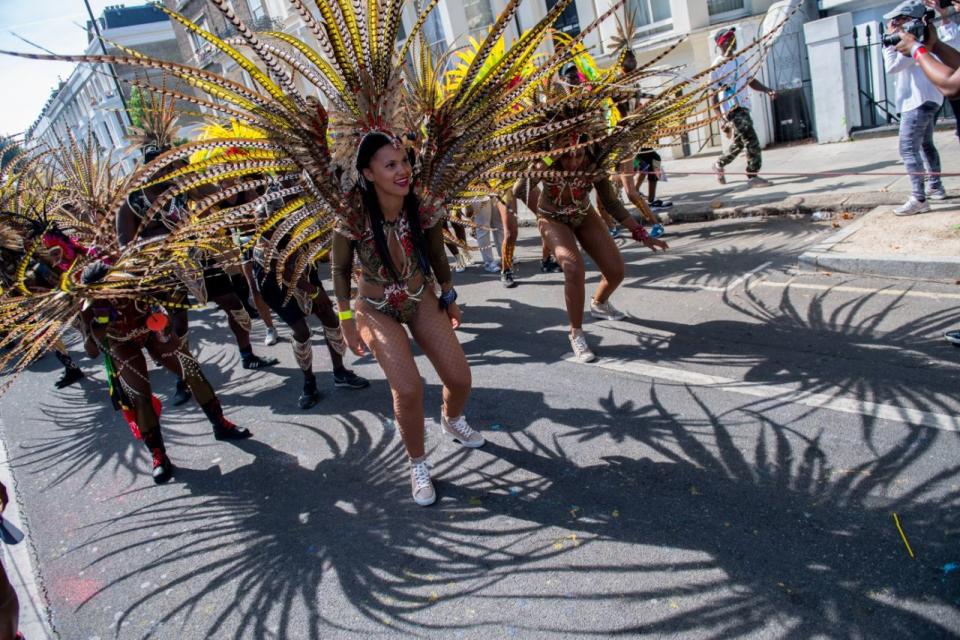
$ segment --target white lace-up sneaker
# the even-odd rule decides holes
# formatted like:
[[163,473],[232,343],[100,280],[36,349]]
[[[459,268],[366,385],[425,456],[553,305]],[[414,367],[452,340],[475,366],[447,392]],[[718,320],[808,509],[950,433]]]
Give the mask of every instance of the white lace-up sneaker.
[[595,318],[609,320],[621,320],[627,316],[617,309],[608,301],[604,303],[600,303],[592,299],[591,300],[591,315]]
[[264,344],[267,346],[272,346],[277,344],[278,340],[278,335],[275,327],[268,327],[266,333]]
[[908,216],[931,211],[929,204],[925,201],[922,202],[912,195],[909,200],[903,205],[893,210],[896,216]]
[[443,429],[450,437],[463,446],[471,448],[479,448],[485,444],[485,438],[479,433],[470,427],[467,422],[465,416],[460,416],[456,418],[452,419],[447,418],[441,409],[441,425]]
[[436,500],[436,493],[430,477],[430,470],[425,458],[421,458],[419,462],[412,461],[410,466],[412,495],[416,504],[420,506],[428,506],[433,504]]
[[931,200],[940,201],[945,200],[947,196],[946,192],[943,186],[933,188],[935,187],[930,188],[927,193],[927,198]]
[[588,345],[583,332],[580,328],[572,332],[569,337],[571,346],[575,356],[580,363],[590,363],[596,360],[596,355],[590,349]]

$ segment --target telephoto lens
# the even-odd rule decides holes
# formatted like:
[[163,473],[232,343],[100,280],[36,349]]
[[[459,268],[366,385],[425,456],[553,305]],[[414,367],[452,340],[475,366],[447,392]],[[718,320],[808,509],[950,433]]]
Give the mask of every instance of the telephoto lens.
[[899,33],[893,33],[891,34],[884,34],[882,38],[882,45],[885,47],[893,47],[897,45],[901,40]]

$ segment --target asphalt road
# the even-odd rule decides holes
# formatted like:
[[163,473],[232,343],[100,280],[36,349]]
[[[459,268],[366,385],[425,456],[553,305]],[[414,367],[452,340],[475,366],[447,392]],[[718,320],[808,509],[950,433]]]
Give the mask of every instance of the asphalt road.
[[[956,386],[960,353],[941,340],[942,331],[960,326],[960,287],[793,273],[797,253],[830,232],[829,224],[772,218],[669,227],[670,253],[655,257],[639,246],[624,244],[628,279],[613,301],[632,317],[624,322],[587,322],[585,331],[602,360],[593,366],[569,362],[561,276],[539,274],[537,238],[523,229],[519,288],[504,291],[496,278],[472,268],[458,280],[466,318],[461,335],[475,377],[468,417],[489,439],[482,450],[464,451],[438,436],[439,385],[426,362],[429,443],[440,500],[428,510],[413,506],[400,440],[392,424],[389,391],[373,361],[361,359],[354,368],[374,381],[367,391],[329,390],[322,403],[306,413],[295,407],[300,384],[288,342],[258,350],[282,359],[275,371],[244,372],[235,346],[223,345],[226,321],[213,313],[198,314],[193,337],[231,419],[253,429],[257,437],[238,445],[215,442],[197,406],[167,408],[162,419],[177,477],[167,486],[152,485],[148,458],[107,402],[101,366],[84,359],[88,380],[61,393],[51,390],[58,363],[47,357],[22,376],[0,402],[3,432],[52,624],[60,638],[365,638],[369,637],[512,638],[639,636],[665,638],[936,638],[960,635],[960,570],[944,575],[944,565],[960,561],[960,414]],[[324,349],[318,340],[315,359],[321,381],[332,382]],[[165,399],[174,385],[169,374],[154,372],[155,387]],[[916,558],[911,558],[891,515],[897,513]]]

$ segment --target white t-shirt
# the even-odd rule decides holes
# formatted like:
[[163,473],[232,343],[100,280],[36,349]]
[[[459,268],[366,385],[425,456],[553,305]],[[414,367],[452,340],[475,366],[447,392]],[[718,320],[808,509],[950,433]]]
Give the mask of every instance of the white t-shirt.
[[711,73],[711,81],[723,89],[719,95],[721,112],[725,115],[736,108],[751,109],[751,103],[750,90],[748,84],[752,79],[748,66],[740,57],[731,59],[720,56],[714,62],[715,69]]
[[896,89],[894,99],[895,106],[898,113],[905,113],[916,109],[928,102],[932,102],[938,105],[942,104],[944,98],[933,83],[928,79],[919,65],[911,57],[902,55],[892,47],[884,47],[882,51],[886,73],[895,75],[895,83]]

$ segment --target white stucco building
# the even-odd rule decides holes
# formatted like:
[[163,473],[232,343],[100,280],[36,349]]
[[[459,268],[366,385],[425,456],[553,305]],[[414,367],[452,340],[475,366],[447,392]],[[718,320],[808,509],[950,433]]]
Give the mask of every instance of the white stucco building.
[[[691,75],[710,66],[717,55],[712,36],[721,28],[736,25],[744,42],[754,37],[764,15],[775,0],[628,0],[629,9],[636,12],[640,29],[633,46],[641,63],[653,58],[683,38],[683,42],[659,66]],[[779,90],[781,96],[775,105],[759,94],[754,95],[754,118],[762,143],[787,142],[811,138],[814,132],[811,86],[802,29],[803,22],[817,15],[815,1],[806,0],[804,8],[791,22],[784,35],[770,53],[760,73],[762,82]],[[506,0],[465,0],[461,2],[441,1],[425,28],[429,39],[452,47],[466,44],[468,35],[482,35],[506,4]],[[614,0],[575,0],[563,13],[556,26],[565,32],[577,34],[614,6]],[[716,124],[693,131],[672,143],[665,155],[677,157],[718,150],[724,140]],[[556,0],[525,0],[506,31],[507,39],[534,25],[556,4]],[[584,40],[593,55],[603,62],[611,52],[608,44],[615,33],[615,20],[609,20]],[[413,23],[412,9],[404,20],[407,29]]]
[[[125,136],[129,120],[109,68],[105,65],[80,64],[52,93],[41,114],[26,133],[27,145],[43,144],[56,145],[70,132],[78,139],[84,139],[91,133],[101,147],[115,151],[114,159],[119,161],[127,146]],[[106,8],[98,21],[101,34],[105,40],[136,49],[146,54],[174,61],[180,60],[172,26],[166,15],[151,5],[127,7],[115,6]],[[101,54],[102,50],[92,25],[88,25],[88,41],[87,54]],[[128,156],[123,159],[123,168],[129,172],[135,167],[136,157]],[[121,78],[132,78],[136,72],[127,68],[119,68],[115,71]],[[121,87],[129,100],[130,87],[121,82]]]

